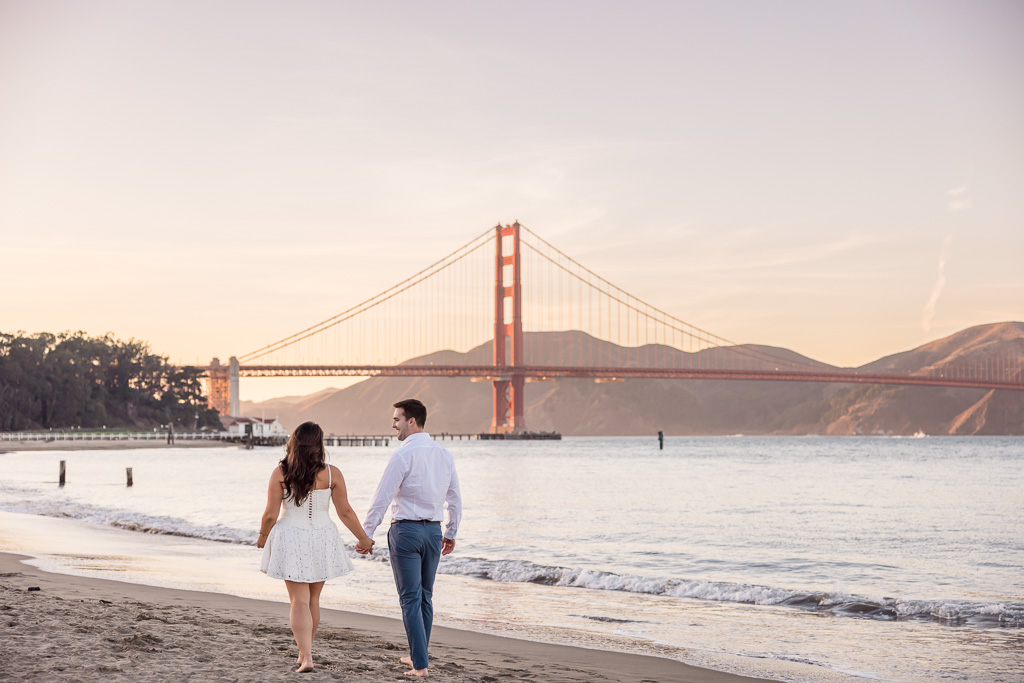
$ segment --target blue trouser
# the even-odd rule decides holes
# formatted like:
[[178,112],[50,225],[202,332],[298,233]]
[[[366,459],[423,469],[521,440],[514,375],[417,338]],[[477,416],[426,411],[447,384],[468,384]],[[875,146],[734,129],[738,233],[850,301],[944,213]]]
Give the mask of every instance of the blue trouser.
[[410,648],[410,654],[415,670],[428,668],[428,646],[433,617],[432,596],[434,580],[442,546],[442,532],[439,524],[401,521],[391,525],[388,534],[389,555],[402,610],[403,620]]

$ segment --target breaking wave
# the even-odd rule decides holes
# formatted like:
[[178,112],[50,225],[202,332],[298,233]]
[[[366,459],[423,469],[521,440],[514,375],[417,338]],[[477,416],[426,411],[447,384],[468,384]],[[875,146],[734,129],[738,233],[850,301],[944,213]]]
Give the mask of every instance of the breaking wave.
[[619,591],[673,597],[748,604],[791,607],[841,616],[868,618],[887,621],[900,620],[932,621],[950,625],[1024,627],[1024,603],[984,603],[950,600],[911,600],[899,598],[858,596],[839,592],[805,591],[750,584],[632,575],[581,569],[540,565],[520,560],[490,560],[475,558],[446,558],[439,568],[440,573],[462,575],[503,582],[516,582],[599,590]]
[[[1007,602],[988,603],[953,600],[914,600],[901,598],[860,596],[839,592],[810,591],[749,584],[623,574],[586,569],[542,565],[523,560],[493,560],[480,558],[447,556],[440,563],[439,573],[465,576],[500,582],[527,583],[595,590],[615,591],[671,597],[770,606],[782,606],[840,616],[865,618],[885,621],[904,620],[930,621],[949,625],[1024,628],[1024,604]],[[27,498],[16,500],[5,494],[0,509],[11,512],[72,519],[144,533],[167,535],[254,546],[253,532],[222,525],[197,525],[180,518],[142,514],[65,501],[56,503]],[[369,560],[388,563],[386,552],[376,552]],[[6,487],[0,487],[0,494],[25,493]],[[346,544],[351,557],[360,557],[350,545]]]

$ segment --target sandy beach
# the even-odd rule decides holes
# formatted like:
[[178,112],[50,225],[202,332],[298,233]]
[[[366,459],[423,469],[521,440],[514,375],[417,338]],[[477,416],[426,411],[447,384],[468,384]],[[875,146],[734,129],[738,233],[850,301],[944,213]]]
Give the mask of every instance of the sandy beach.
[[[291,672],[297,651],[287,623],[288,604],[210,593],[169,589],[45,572],[22,562],[25,557],[0,552],[0,663],[0,680],[174,680],[286,680],[300,675]],[[581,683],[587,681],[723,683],[760,680],[697,668],[667,659],[545,644],[437,627],[432,636],[432,678],[453,682],[523,680]],[[324,609],[314,651],[317,669],[304,680],[401,681],[404,668],[397,660],[405,652],[404,633],[398,620]]]

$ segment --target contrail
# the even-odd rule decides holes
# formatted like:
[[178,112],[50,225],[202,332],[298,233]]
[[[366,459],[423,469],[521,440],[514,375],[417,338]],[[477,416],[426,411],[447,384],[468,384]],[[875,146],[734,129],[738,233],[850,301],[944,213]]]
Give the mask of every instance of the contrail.
[[926,333],[930,331],[931,323],[935,315],[936,306],[946,281],[944,270],[947,261],[949,249],[952,241],[952,236],[950,235],[943,240],[940,251],[940,256],[938,264],[938,274],[930,296],[924,308],[922,315],[922,328]]

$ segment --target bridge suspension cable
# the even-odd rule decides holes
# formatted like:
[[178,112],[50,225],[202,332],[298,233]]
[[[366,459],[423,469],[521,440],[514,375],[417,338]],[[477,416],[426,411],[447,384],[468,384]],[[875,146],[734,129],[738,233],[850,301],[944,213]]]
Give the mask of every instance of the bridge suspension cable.
[[[585,348],[568,357],[563,354],[554,358],[543,352],[544,343],[528,346],[528,361],[539,364],[562,364],[566,361],[581,365],[625,363],[630,366],[647,365],[655,367],[705,367],[711,370],[716,363],[735,368],[746,362],[790,369],[821,370],[822,366],[813,362],[778,356],[764,350],[741,345],[686,322],[640,299],[578,262],[525,226],[520,227],[527,235],[521,240],[528,253],[566,275],[571,283],[553,283],[549,273],[529,261],[528,275],[524,278],[532,290],[527,296],[530,312],[541,310],[541,316],[533,315],[524,324],[528,330],[574,329],[587,332],[591,338],[579,341]],[[601,340],[614,343],[621,349],[643,348],[644,353],[625,356],[619,349],[616,358],[608,357],[609,349],[599,344]],[[728,358],[710,358],[715,349],[728,349]],[[554,311],[568,307],[567,315],[551,320]],[[573,282],[579,288],[573,292]]]
[[[846,377],[846,381],[878,380],[878,372],[837,368],[769,348],[738,344],[653,306],[575,260],[527,227],[515,224],[519,237],[513,238],[510,226],[490,228],[452,252],[386,290],[331,317],[237,358],[245,375],[322,375],[365,376],[397,373],[396,366],[409,366],[402,372],[486,378],[510,373],[536,380],[548,377],[591,377],[603,381],[642,376],[712,376],[720,371],[732,378],[762,378],[765,372],[787,373],[790,378]],[[1019,349],[997,355],[980,352],[968,358],[947,359],[934,366],[907,373],[941,382],[1000,387],[1024,383],[1024,340]],[[491,348],[497,325],[496,301],[502,301],[502,325],[510,326],[515,316],[511,306],[515,282],[522,290],[518,300],[522,333],[520,361],[506,354],[501,362]],[[521,273],[513,283],[512,240],[518,240],[514,259],[521,259]],[[503,254],[502,266],[495,263],[499,243]],[[888,370],[896,383],[896,368]]]
[[[325,320],[265,346],[238,357],[239,363],[251,363],[311,338],[383,305],[402,294],[449,269],[490,244],[489,238],[494,234],[488,230],[441,259],[379,294]],[[395,315],[396,320],[402,317]]]

